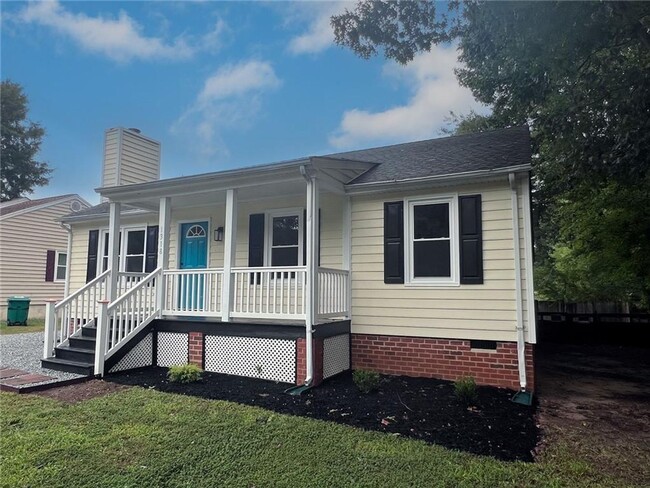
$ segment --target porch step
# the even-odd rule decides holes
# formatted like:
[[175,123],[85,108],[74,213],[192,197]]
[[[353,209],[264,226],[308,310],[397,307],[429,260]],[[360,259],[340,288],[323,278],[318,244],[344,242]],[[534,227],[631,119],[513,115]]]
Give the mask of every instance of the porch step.
[[41,360],[42,367],[44,368],[90,376],[94,374],[94,364],[83,362],[64,359],[57,357],[50,358]]
[[81,362],[90,364],[94,364],[95,353],[94,349],[80,348],[71,346],[57,346],[55,349],[55,357],[61,359]]
[[69,345],[74,348],[90,350],[94,351],[95,347],[95,342],[96,342],[94,337],[87,337],[83,336],[69,337]]
[[83,326],[81,329],[81,335],[84,337],[92,338],[96,338],[96,333],[97,329],[96,326],[92,325],[93,326]]

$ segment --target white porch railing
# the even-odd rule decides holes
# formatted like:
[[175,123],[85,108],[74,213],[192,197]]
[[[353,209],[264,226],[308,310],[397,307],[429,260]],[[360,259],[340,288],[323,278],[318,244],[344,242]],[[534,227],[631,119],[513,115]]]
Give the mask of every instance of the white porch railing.
[[350,309],[348,288],[349,286],[349,272],[345,270],[320,267],[318,269],[318,303],[316,308],[317,312],[317,318],[346,318],[350,317]]
[[111,303],[101,302],[97,324],[97,333],[95,357],[95,374],[103,374],[103,362],[114,354],[132,337],[159,315],[160,310],[157,303],[157,284],[162,277],[162,269],[158,268],[130,288],[127,292]]
[[98,301],[103,300],[106,296],[108,281],[110,277],[110,270],[106,270],[98,276],[70,295],[63,300],[55,304],[49,304],[46,313],[45,331],[44,358],[52,357],[56,343],[65,344],[70,336],[77,332],[83,325],[91,325],[98,315],[99,309]]
[[220,316],[222,308],[221,297],[223,282],[223,269],[189,269],[187,270],[163,270],[163,277],[165,284],[165,293],[163,311],[163,315],[208,316]]
[[293,267],[242,267],[232,268],[233,280],[232,284],[233,294],[233,302],[231,308],[231,317],[238,317],[272,319],[305,319],[306,281],[306,268],[301,266]]
[[140,281],[147,276],[147,273],[131,272],[119,272],[117,282],[117,295],[118,297],[124,294],[136,284]]

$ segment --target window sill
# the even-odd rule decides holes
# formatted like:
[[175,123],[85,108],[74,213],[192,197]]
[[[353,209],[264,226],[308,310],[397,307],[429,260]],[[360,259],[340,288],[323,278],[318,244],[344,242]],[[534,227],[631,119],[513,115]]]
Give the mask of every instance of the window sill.
[[456,288],[460,287],[460,283],[455,281],[453,282],[428,282],[424,281],[420,282],[416,281],[406,282],[404,284],[405,287],[418,288]]

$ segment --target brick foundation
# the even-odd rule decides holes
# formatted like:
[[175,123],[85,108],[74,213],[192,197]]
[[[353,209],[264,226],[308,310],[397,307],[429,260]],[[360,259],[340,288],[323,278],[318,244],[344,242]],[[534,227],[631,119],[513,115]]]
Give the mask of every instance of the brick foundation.
[[[472,376],[480,384],[519,389],[517,358],[517,347],[515,342],[497,342],[497,350],[471,350],[469,340],[436,339],[379,335],[352,334],[352,368],[373,370],[385,374],[438,378],[452,381],[464,376]],[[526,365],[528,389],[533,390],[535,385],[534,366],[534,346],[526,343]]]
[[[313,338],[312,340],[313,348],[314,370],[312,385],[315,386],[320,384],[323,380],[323,339]],[[303,337],[296,340],[296,352],[297,356],[296,361],[296,385],[303,385],[306,377],[306,341]]]
[[204,368],[204,334],[200,332],[189,332],[189,363]]

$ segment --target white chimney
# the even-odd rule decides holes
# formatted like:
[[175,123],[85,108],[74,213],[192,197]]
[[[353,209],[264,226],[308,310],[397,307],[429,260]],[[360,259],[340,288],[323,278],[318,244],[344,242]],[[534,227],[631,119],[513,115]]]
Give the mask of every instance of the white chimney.
[[141,134],[139,129],[118,127],[105,130],[104,152],[101,187],[106,187],[146,182],[160,179],[160,167],[161,143]]

